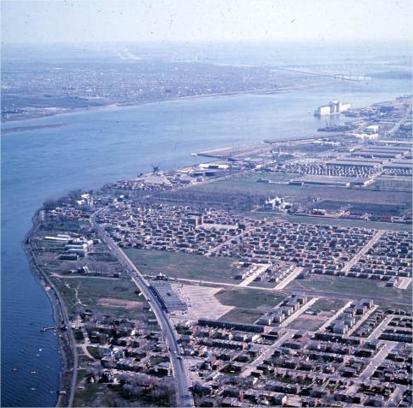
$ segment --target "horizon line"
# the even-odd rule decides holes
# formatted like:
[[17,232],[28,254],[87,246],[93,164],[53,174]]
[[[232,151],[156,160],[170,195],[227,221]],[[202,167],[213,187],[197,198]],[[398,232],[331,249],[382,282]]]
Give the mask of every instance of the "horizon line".
[[136,40],[98,41],[59,41],[43,42],[17,41],[17,42],[1,40],[1,46],[16,46],[20,45],[29,46],[40,46],[77,45],[81,46],[88,45],[105,45],[128,44],[156,44],[160,45],[177,44],[193,45],[198,44],[234,44],[257,43],[304,43],[322,46],[324,44],[357,44],[361,45],[366,44],[375,44],[384,45],[391,43],[401,43],[412,46],[413,39],[398,38],[389,39],[383,43],[383,40],[378,38],[374,39],[340,39],[336,40],[328,39],[324,40],[316,39],[295,39],[239,39],[207,40],[153,40],[149,39],[141,40]]

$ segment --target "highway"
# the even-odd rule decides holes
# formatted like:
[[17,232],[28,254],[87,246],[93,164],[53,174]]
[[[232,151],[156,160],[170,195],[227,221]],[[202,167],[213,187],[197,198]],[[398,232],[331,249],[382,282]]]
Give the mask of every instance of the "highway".
[[179,355],[179,351],[177,342],[173,328],[166,313],[157,299],[157,297],[152,295],[148,283],[139,271],[126,255],[114,242],[106,233],[101,226],[97,223],[95,218],[98,214],[99,210],[91,216],[91,222],[98,235],[108,247],[113,255],[117,258],[133,281],[148,301],[157,319],[169,348],[170,358],[177,387],[177,406],[182,407],[194,407],[193,399],[189,389],[188,381],[183,362]]

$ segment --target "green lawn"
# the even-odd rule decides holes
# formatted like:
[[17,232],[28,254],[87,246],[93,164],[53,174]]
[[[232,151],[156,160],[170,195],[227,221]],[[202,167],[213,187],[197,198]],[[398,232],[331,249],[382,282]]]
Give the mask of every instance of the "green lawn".
[[[139,296],[134,292],[138,289],[130,280],[126,279],[119,280],[115,279],[108,279],[97,277],[73,278],[68,279],[60,278],[53,278],[54,283],[61,294],[68,309],[69,313],[73,313],[80,309],[87,309],[104,314],[108,314],[121,317],[139,319],[152,319],[154,314],[143,311],[143,307],[138,306],[131,308],[116,304],[104,305],[100,303],[100,299],[105,298],[118,299],[128,301],[146,302],[144,298]],[[76,301],[79,299],[81,304]]]
[[359,220],[355,220],[339,219],[319,217],[294,216],[286,215],[286,216],[277,214],[277,217],[286,219],[285,221],[297,223],[307,224],[326,225],[334,225],[342,227],[355,227],[373,229],[381,230],[402,231],[411,231],[412,226],[407,224],[389,223]]
[[276,295],[268,291],[260,291],[259,289],[243,288],[236,288],[232,289],[223,289],[214,296],[223,304],[236,307],[220,318],[219,320],[224,321],[239,322],[252,324],[260,318],[265,312],[270,310],[284,299],[285,296],[277,293]]
[[124,251],[141,273],[146,274],[155,275],[162,273],[169,277],[187,279],[191,279],[218,282],[235,283],[233,278],[237,273],[237,269],[232,266],[234,260],[230,258],[213,258],[197,255],[175,252],[156,251],[128,248]]
[[250,194],[274,195],[273,194],[283,195],[294,192],[299,191],[299,187],[286,184],[277,184],[261,183],[257,181],[260,179],[266,179],[281,182],[288,182],[295,175],[286,174],[259,173],[255,172],[253,173],[244,174],[227,179],[205,184],[191,188],[191,191],[226,193],[243,193],[247,192]]
[[384,287],[384,284],[379,282],[368,279],[353,278],[347,277],[336,277],[321,275],[312,275],[310,278],[302,280],[294,280],[288,287],[289,290],[308,291],[309,295],[313,291],[320,291],[324,292],[326,296],[333,298],[335,294],[342,298],[343,296],[348,298],[361,297],[371,298],[388,302],[392,304],[405,303],[411,304],[412,295],[411,290],[400,290],[400,289]]
[[325,321],[318,320],[314,320],[302,318],[297,318],[292,322],[288,325],[288,329],[300,330],[309,331],[315,331],[320,327],[321,327],[324,322]]
[[317,197],[326,200],[338,201],[338,196],[341,203],[349,202],[362,203],[369,203],[373,206],[379,204],[390,204],[399,203],[400,206],[411,206],[411,193],[407,192],[394,192],[364,189],[333,188],[326,186],[299,186],[284,184],[277,184],[261,183],[257,181],[260,179],[267,179],[281,182],[285,182],[292,178],[293,179],[299,178],[300,174],[290,174],[259,172],[252,172],[245,174],[239,175],[228,179],[193,187],[191,191],[223,193],[248,193],[254,195],[275,196],[273,195],[285,196],[289,196],[291,201],[304,200]]
[[261,281],[253,281],[246,286],[250,287],[269,288],[273,288],[278,284],[275,282],[269,282],[265,279]]
[[346,304],[346,300],[342,299],[326,298],[321,298],[316,301],[316,303],[311,306],[310,310],[317,312],[329,311],[338,310]]
[[89,407],[94,406],[99,407],[111,406],[114,399],[119,397],[118,393],[110,388],[107,384],[102,384],[96,383],[92,384],[88,383],[83,390],[77,389],[75,395],[73,406],[77,407],[84,406]]
[[224,315],[219,319],[220,321],[241,323],[252,324],[256,322],[264,313],[258,311],[247,309],[239,308],[235,308]]
[[286,297],[280,294],[276,294],[266,291],[261,291],[257,289],[241,288],[236,288],[232,289],[224,289],[214,295],[222,304],[243,309],[255,309],[259,307],[263,307],[272,308],[281,302]]

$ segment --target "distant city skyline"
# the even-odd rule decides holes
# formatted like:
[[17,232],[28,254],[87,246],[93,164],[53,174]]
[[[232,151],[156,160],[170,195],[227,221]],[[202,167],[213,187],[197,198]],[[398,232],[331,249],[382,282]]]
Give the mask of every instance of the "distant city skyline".
[[1,40],[3,44],[22,43],[42,44],[61,43],[81,43],[141,41],[171,42],[175,41],[198,42],[202,41],[285,40],[298,41],[303,40],[321,42],[336,41],[399,41],[412,42],[412,30],[413,2],[409,0],[206,0],[100,0],[49,0],[43,1],[1,0]]

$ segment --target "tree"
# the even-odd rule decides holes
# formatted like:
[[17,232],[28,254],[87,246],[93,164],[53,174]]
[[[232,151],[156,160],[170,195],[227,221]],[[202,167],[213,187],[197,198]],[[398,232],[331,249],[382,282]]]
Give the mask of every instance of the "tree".
[[43,208],[47,211],[55,209],[59,205],[57,200],[53,199],[47,199],[43,204]]

